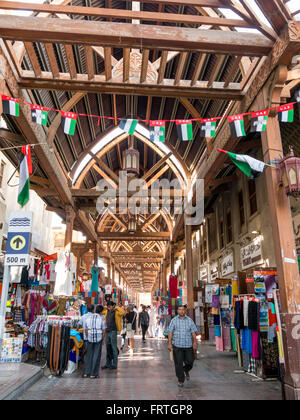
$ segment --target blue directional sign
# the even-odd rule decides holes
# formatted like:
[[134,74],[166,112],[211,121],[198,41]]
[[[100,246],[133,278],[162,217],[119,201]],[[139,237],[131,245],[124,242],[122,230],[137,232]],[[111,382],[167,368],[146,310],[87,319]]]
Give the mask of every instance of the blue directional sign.
[[7,245],[6,252],[10,254],[25,254],[30,253],[30,245],[31,233],[27,232],[9,232],[7,236]]
[[31,246],[32,215],[32,212],[11,212],[9,220],[9,225],[7,237],[7,241],[5,259],[5,265],[28,265]]

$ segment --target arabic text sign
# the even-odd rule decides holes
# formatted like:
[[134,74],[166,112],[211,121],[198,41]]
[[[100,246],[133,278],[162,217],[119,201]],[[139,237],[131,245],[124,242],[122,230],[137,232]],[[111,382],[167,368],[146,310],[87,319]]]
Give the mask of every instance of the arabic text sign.
[[221,269],[222,277],[225,276],[226,276],[234,272],[234,258],[233,253],[231,253],[225,257],[221,260]]
[[261,242],[251,242],[250,244],[246,246],[241,248],[241,257],[242,269],[244,270],[249,268],[263,263],[261,244]]

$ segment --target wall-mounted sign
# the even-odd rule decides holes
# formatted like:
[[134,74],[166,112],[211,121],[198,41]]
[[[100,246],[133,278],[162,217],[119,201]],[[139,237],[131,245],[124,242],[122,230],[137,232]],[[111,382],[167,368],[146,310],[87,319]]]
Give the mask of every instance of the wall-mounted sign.
[[224,257],[221,261],[221,273],[222,277],[224,277],[234,272],[235,271],[234,266],[234,258],[233,253],[230,253],[230,254]]
[[210,264],[210,281],[213,282],[213,280],[217,279],[219,276],[219,271],[218,262],[217,262]]
[[255,266],[259,265],[263,263],[262,253],[261,242],[257,240],[252,242],[249,245],[242,247],[240,251],[242,268],[244,270],[249,268]]
[[201,267],[199,271],[200,281],[207,282],[208,280],[208,269],[206,265],[205,267]]

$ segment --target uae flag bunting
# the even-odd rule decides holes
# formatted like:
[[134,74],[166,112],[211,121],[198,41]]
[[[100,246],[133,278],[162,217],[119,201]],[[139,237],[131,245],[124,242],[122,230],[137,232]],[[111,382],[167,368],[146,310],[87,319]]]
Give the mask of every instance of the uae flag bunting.
[[149,123],[150,129],[150,139],[152,142],[161,141],[159,142],[164,142],[165,140],[165,121],[159,120],[153,120],[155,121],[150,121],[150,125]]
[[176,130],[177,128],[178,139],[182,141],[193,140],[193,133],[192,124],[191,120],[176,120]]
[[3,113],[6,114],[14,116],[19,116],[19,104],[17,99],[11,98],[7,96],[1,94],[2,100]]
[[122,119],[119,126],[122,130],[130,134],[131,135],[133,135],[135,131],[136,127],[138,123],[138,121],[133,119],[129,119],[123,118]]
[[47,109],[41,106],[37,105],[31,105],[31,109],[32,121],[38,124],[43,125],[47,125]]
[[65,112],[61,111],[62,121],[62,126],[65,134],[72,135],[74,135],[75,131],[77,115],[76,113],[69,112]]
[[261,175],[264,169],[265,165],[265,163],[256,159],[253,158],[247,155],[237,154],[232,153],[221,149],[216,149],[220,152],[221,152],[225,153],[240,170],[247,176],[252,179],[256,178]]
[[264,111],[253,112],[251,115],[251,123],[250,132],[263,132],[266,130],[269,111],[270,110],[262,110]]
[[216,133],[216,119],[210,118],[212,119],[203,119],[201,120],[200,137],[205,137],[203,138],[211,137],[215,137]]
[[20,204],[22,208],[29,200],[29,183],[30,185],[29,176],[28,159],[28,155],[24,154],[23,151],[23,147],[22,149],[22,155],[20,164],[19,175],[19,185],[18,198],[17,200],[19,204]]
[[231,136],[235,138],[237,137],[241,137],[246,135],[244,127],[244,123],[243,114],[233,116],[229,117],[228,118],[231,134]]
[[278,113],[278,120],[281,122],[293,122],[294,118],[294,108],[293,104],[286,104],[288,105],[283,105],[278,107],[277,109]]

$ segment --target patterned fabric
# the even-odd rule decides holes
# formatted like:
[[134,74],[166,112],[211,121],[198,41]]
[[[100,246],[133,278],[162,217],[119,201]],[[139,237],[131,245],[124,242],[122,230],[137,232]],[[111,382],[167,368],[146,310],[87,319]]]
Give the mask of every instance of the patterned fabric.
[[86,325],[88,332],[88,342],[93,343],[97,343],[101,341],[102,339],[102,335],[103,331],[106,327],[106,324],[103,316],[96,314],[91,314],[90,316],[86,318]]
[[173,333],[173,337],[172,342],[173,345],[179,348],[192,348],[192,333],[197,333],[197,329],[192,319],[187,316],[186,315],[183,319],[177,316],[173,318],[168,329],[169,332]]

